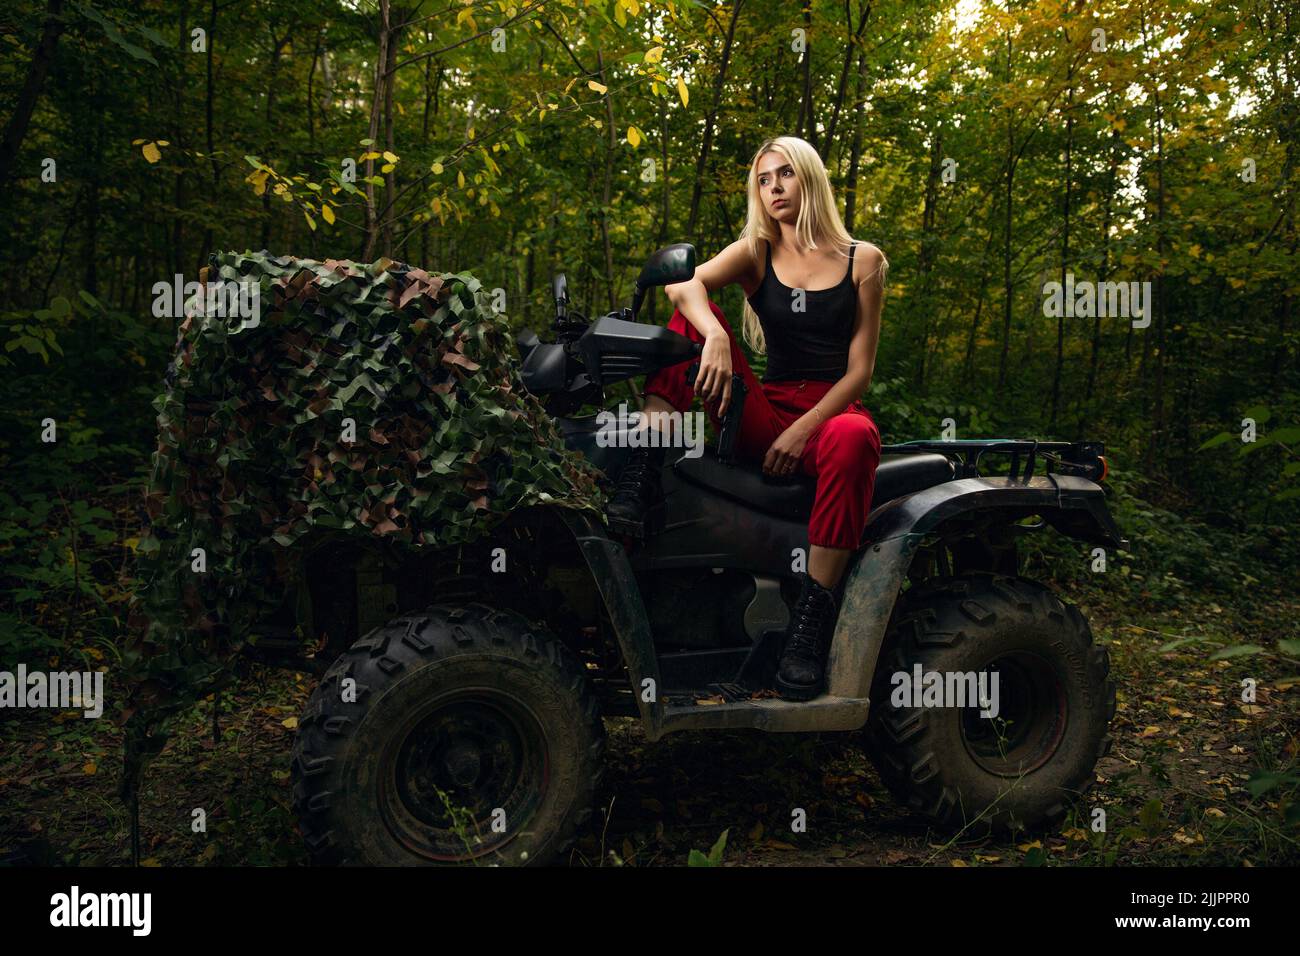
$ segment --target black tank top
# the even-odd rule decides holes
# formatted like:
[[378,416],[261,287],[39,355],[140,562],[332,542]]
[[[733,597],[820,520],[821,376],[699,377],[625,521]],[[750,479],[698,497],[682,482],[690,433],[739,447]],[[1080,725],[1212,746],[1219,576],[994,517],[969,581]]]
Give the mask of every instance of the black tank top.
[[856,318],[856,285],[852,280],[853,258],[857,243],[851,245],[847,272],[839,284],[829,289],[804,290],[804,312],[794,312],[794,290],[779,282],[772,267],[771,245],[768,241],[765,273],[758,288],[748,301],[758,316],[767,346],[767,366],[762,381],[803,380],[837,381],[847,370],[848,348]]

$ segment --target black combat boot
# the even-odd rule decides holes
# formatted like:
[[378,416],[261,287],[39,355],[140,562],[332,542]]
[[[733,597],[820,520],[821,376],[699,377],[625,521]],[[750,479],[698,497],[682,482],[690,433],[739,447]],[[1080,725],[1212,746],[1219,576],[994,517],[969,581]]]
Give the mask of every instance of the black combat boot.
[[619,476],[615,489],[606,507],[606,513],[612,530],[644,539],[646,532],[646,518],[649,508],[662,496],[660,473],[665,457],[664,447],[660,446],[634,448]]
[[783,698],[793,700],[809,700],[819,695],[823,689],[824,671],[832,630],[837,617],[837,604],[833,590],[824,587],[805,572],[802,576],[801,593],[794,609],[775,683]]

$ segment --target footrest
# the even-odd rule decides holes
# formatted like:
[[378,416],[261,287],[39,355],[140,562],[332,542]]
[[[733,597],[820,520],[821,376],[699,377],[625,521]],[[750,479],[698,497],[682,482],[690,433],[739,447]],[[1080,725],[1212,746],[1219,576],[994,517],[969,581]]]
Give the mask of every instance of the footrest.
[[707,689],[713,693],[722,696],[728,702],[751,699],[754,692],[750,689],[733,682],[720,682],[708,685]]

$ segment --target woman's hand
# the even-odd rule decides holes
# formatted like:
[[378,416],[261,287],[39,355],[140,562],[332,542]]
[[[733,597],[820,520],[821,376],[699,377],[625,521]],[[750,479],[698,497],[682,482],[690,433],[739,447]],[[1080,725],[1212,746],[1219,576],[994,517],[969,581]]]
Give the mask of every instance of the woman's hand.
[[810,431],[797,421],[779,435],[768,450],[763,463],[763,471],[767,474],[775,476],[787,476],[793,474],[798,467],[803,452],[810,436]]
[[708,402],[720,397],[721,401],[717,410],[717,415],[720,419],[725,413],[730,401],[733,370],[729,337],[721,328],[716,335],[711,335],[706,338],[700,357],[700,364],[694,387],[694,392]]

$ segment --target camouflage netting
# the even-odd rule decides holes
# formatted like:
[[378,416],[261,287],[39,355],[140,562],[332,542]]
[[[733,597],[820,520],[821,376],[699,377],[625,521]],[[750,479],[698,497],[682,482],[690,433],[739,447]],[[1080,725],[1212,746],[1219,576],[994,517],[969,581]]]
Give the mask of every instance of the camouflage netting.
[[[323,536],[377,536],[404,548],[463,544],[489,531],[513,509],[543,502],[602,511],[595,470],[578,454],[568,451],[538,402],[524,391],[515,367],[516,353],[505,323],[482,303],[479,282],[469,274],[434,274],[385,259],[369,265],[335,260],[321,262],[251,253],[213,255],[201,282],[255,280],[260,291],[260,318],[220,318],[210,305],[182,321],[165,391],[155,401],[160,438],[146,499],[153,526],[141,544],[134,618],[143,635],[126,657],[133,690],[127,708],[127,796],[134,794],[143,755],[162,746],[167,719],[223,683],[254,622],[279,606],[302,572],[302,555]],[[204,549],[206,571],[191,569],[198,548]],[[345,442],[347,419],[355,423],[355,444]]]

